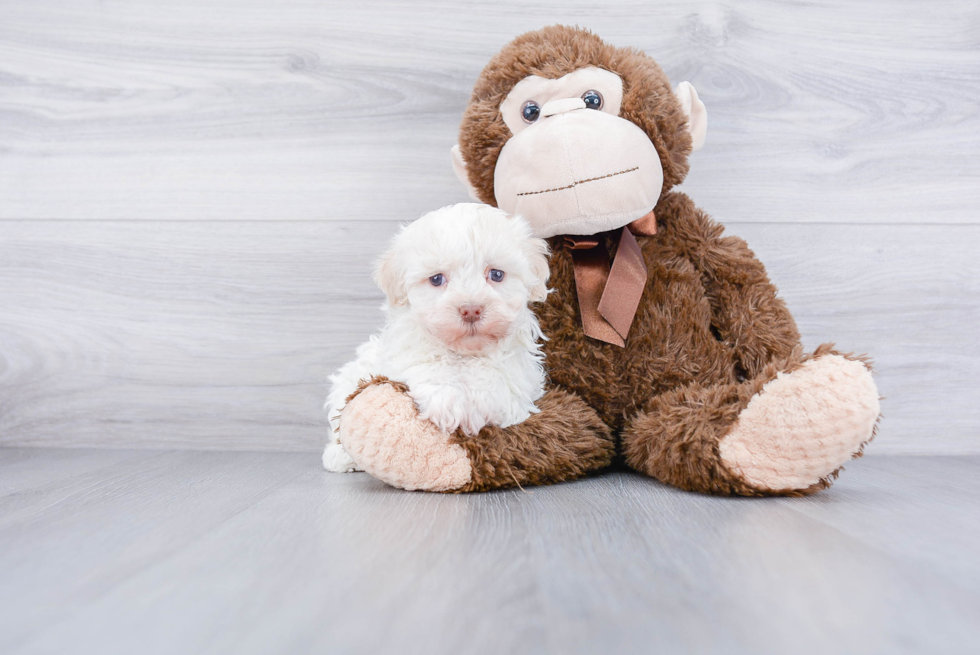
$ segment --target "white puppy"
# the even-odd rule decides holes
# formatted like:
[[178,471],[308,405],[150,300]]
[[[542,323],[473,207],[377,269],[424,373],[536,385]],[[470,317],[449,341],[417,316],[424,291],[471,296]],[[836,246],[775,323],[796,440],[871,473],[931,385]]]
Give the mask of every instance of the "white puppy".
[[378,264],[374,278],[386,295],[387,323],[383,330],[357,349],[357,358],[330,377],[331,389],[326,404],[332,433],[323,455],[324,468],[333,471],[356,471],[356,464],[338,441],[339,412],[360,381],[378,375],[405,383],[422,416],[449,433],[458,428],[472,436],[487,424],[504,427],[524,421],[536,409],[534,402],[543,395],[544,373],[538,340],[543,337],[537,320],[527,304],[546,299],[548,266],[546,241],[534,238],[527,222],[486,205],[465,203],[439,209],[402,228]]

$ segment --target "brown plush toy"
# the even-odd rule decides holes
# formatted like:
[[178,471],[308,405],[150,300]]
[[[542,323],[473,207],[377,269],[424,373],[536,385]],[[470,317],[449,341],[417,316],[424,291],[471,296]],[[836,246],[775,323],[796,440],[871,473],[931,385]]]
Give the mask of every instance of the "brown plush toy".
[[611,465],[618,452],[631,468],[679,488],[715,494],[801,495],[827,487],[843,463],[857,455],[874,435],[880,401],[867,362],[824,345],[804,355],[795,322],[759,262],[741,239],[730,237],[686,196],[670,190],[686,177],[689,152],[703,142],[707,114],[693,87],[684,82],[673,91],[660,67],[641,51],[612,47],[585,30],[554,26],[520,36],[494,57],[480,75],[462,122],[459,147],[453,149],[454,167],[477,199],[527,217],[538,236],[550,238],[552,294],[535,309],[548,340],[545,347],[550,386],[535,415],[509,428],[486,427],[474,438],[444,433],[420,418],[403,385],[382,379],[365,381],[340,415],[340,440],[361,468],[395,487],[441,491],[471,491],[568,480]]

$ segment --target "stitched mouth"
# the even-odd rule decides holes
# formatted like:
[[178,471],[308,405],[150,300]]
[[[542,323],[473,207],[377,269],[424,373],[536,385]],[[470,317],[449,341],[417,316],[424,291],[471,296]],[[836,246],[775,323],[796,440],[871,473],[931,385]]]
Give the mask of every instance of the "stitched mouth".
[[551,189],[536,191],[518,193],[517,196],[527,196],[559,191],[569,189],[577,186],[583,184],[609,178],[639,170],[638,166],[632,168],[626,169],[618,172],[574,182],[568,185]]

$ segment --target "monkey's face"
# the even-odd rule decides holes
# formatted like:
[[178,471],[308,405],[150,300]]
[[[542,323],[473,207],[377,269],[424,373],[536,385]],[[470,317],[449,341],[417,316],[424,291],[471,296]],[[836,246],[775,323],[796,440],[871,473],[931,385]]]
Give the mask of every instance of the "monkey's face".
[[539,237],[592,234],[620,227],[648,213],[658,201],[663,183],[663,171],[657,150],[642,129],[619,116],[623,93],[622,80],[615,73],[589,66],[554,80],[532,75],[519,82],[500,105],[501,116],[513,135],[501,150],[494,172],[494,193],[499,207],[509,213],[524,215]]
[[672,90],[667,77],[653,59],[634,49],[611,46],[586,30],[554,25],[518,37],[504,48],[487,64],[477,81],[461,125],[459,145],[453,148],[453,165],[460,180],[469,188],[471,197],[527,219],[538,237],[593,234],[619,228],[648,213],[658,202],[663,192],[682,182],[688,170],[688,154],[704,142],[707,114],[693,87],[685,81]]

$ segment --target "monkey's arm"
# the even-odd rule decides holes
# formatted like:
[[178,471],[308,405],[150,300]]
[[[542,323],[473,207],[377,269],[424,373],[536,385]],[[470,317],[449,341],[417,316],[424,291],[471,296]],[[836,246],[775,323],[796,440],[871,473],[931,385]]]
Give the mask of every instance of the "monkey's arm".
[[734,350],[747,377],[756,377],[769,362],[788,359],[800,342],[800,336],[793,318],[784,301],[777,296],[777,289],[769,280],[763,265],[740,237],[722,237],[724,228],[699,209],[684,194],[674,193],[668,196],[667,214],[671,217],[669,229],[700,273],[712,311],[712,326],[721,340]]
[[615,451],[614,441],[609,429],[592,409],[575,395],[559,389],[550,389],[537,404],[540,410],[522,423],[505,428],[486,426],[473,438],[458,432],[449,434],[438,429],[430,421],[419,419],[417,409],[403,384],[382,378],[375,378],[363,383],[341,412],[340,439],[359,467],[388,484],[404,489],[455,492],[481,491],[499,488],[550,483],[576,478],[610,465]]

